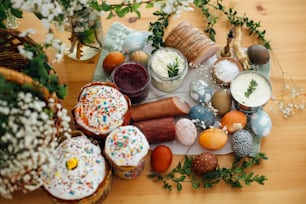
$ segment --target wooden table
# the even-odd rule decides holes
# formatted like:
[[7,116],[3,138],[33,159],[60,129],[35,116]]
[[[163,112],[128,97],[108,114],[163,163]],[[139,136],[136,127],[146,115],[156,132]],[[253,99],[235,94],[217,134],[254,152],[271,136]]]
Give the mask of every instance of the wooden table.
[[[108,204],[127,203],[169,203],[211,203],[286,203],[299,204],[306,203],[306,118],[305,110],[288,119],[284,119],[280,113],[272,109],[277,104],[271,100],[265,108],[273,120],[273,129],[271,135],[262,141],[262,150],[270,159],[253,169],[256,173],[266,175],[268,179],[264,186],[255,184],[238,189],[234,189],[224,184],[219,185],[211,189],[204,189],[194,190],[188,185],[184,185],[182,192],[168,192],[162,189],[161,183],[155,183],[146,177],[151,165],[146,165],[145,171],[139,178],[129,181],[125,181],[114,178],[111,191],[104,203]],[[281,93],[283,85],[283,76],[280,68],[293,79],[296,86],[306,88],[306,0],[296,0],[290,1],[286,0],[246,1],[232,0],[226,5],[233,6],[242,16],[245,12],[249,18],[262,22],[262,28],[267,30],[266,36],[271,42],[272,47],[271,72],[271,78],[273,89],[273,96]],[[91,81],[97,60],[96,58],[89,62],[78,62],[65,58],[63,62],[54,65],[62,81],[69,86],[69,95],[62,103],[69,111],[73,107],[81,87]],[[52,203],[50,199],[42,189],[26,194],[16,193],[13,200],[0,199],[1,204],[30,204]],[[116,18],[109,20],[103,19],[103,27],[105,34],[112,22],[119,21],[134,29],[141,30],[147,30],[150,21],[156,20],[151,10],[143,9],[142,18],[132,23],[128,22],[130,15],[122,19]],[[186,13],[178,19],[173,19],[170,23],[170,29],[175,23],[185,19],[190,20],[194,26],[203,29],[205,25],[200,11]],[[36,40],[42,40],[44,31],[39,23],[30,15],[26,14],[20,25],[20,29],[31,27],[37,28]],[[217,35],[215,40],[220,46],[224,46],[229,27],[223,16],[216,26]],[[230,164],[232,160],[232,155],[218,156],[220,165],[225,166]],[[242,44],[245,48],[252,43],[256,43],[255,39],[244,35]],[[173,168],[181,157],[175,156],[172,164]]]

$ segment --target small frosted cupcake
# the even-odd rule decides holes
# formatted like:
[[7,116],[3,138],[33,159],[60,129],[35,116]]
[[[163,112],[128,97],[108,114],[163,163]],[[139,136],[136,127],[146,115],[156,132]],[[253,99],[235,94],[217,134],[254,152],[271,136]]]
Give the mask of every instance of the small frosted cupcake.
[[112,172],[110,168],[103,156],[100,147],[85,136],[81,136],[73,137],[64,141],[58,148],[55,156],[57,161],[53,168],[47,169],[43,172],[42,179],[43,186],[44,188],[52,198],[55,203],[88,204],[92,204],[101,203],[106,197],[111,187]]
[[149,144],[146,138],[142,132],[136,127],[131,125],[126,126],[122,126],[115,129],[106,137],[104,152],[106,157],[110,162],[113,167],[113,173],[118,177],[124,179],[131,179],[135,178],[141,174],[144,169],[145,161],[145,156],[147,155],[149,148]]
[[114,129],[120,126],[129,124],[130,118],[130,107],[131,103],[129,98],[121,93],[113,83],[107,82],[93,82],[84,86],[79,94],[78,101],[74,108],[72,112],[74,117],[75,123],[77,128],[83,131],[86,135],[98,140],[104,142],[106,136]]

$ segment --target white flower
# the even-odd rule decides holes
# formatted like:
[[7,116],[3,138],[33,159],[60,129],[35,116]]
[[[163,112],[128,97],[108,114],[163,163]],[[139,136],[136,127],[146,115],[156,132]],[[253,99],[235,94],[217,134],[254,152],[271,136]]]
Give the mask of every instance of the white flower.
[[28,59],[32,59],[34,54],[30,51],[27,51],[25,50],[23,45],[20,45],[17,47],[20,54],[24,56],[24,57]]
[[35,34],[36,31],[34,29],[30,28],[24,31],[19,34],[19,37],[24,37],[29,35],[30,34]]

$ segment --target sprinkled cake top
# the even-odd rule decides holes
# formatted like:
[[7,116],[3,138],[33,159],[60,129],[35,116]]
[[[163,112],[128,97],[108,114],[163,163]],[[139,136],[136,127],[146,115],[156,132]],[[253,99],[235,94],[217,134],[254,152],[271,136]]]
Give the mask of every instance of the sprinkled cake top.
[[119,92],[116,88],[107,85],[101,84],[93,84],[95,85],[90,85],[83,88],[80,94],[79,99],[74,111],[74,116],[77,123],[84,128],[89,131],[97,135],[104,135],[108,133],[115,128],[122,125],[124,121],[124,116],[128,110],[128,103],[124,95]]
[[57,162],[52,169],[46,169],[42,176],[43,187],[52,195],[60,199],[67,200],[77,200],[91,195],[96,191],[100,183],[104,180],[105,174],[105,160],[102,155],[100,147],[92,143],[84,134],[83,136],[73,137],[64,141],[58,148],[55,157]]
[[149,145],[147,140],[143,134],[137,127],[130,125],[126,126],[122,126],[115,129],[107,136],[105,143],[105,148],[104,150],[106,154],[116,165],[121,166],[137,166],[139,163],[146,155],[148,153]]

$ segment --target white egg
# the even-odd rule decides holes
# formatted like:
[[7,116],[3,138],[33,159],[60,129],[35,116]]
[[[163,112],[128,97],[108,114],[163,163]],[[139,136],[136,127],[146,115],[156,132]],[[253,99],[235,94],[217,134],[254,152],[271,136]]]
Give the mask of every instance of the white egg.
[[254,134],[260,137],[264,137],[269,135],[271,133],[272,127],[272,122],[270,116],[265,112],[261,110],[258,111],[253,113],[250,118],[250,125],[252,130]]

